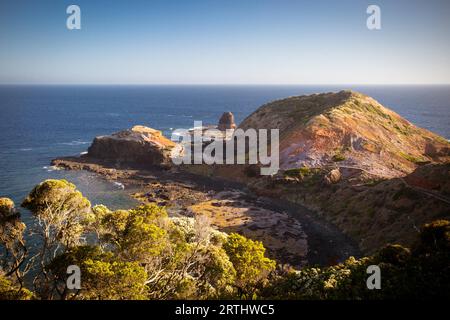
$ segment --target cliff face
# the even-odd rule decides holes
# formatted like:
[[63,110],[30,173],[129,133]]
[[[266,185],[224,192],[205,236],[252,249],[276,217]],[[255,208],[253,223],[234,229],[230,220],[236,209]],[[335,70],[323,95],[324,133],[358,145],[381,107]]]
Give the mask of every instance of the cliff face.
[[87,157],[109,161],[119,164],[123,163],[128,164],[136,164],[141,166],[154,165],[161,165],[170,163],[170,150],[174,147],[175,143],[164,137],[160,131],[142,126],[134,126],[133,128],[109,135],[96,137],[88,150]]
[[350,91],[343,91],[336,93],[328,93],[294,97],[272,102],[261,107],[243,121],[239,127],[244,129],[251,128],[280,129],[280,168],[287,169],[305,167],[314,167],[335,166],[357,168],[374,175],[382,177],[397,177],[413,171],[419,164],[427,162],[440,162],[450,159],[450,144],[444,139],[424,129],[419,128],[366,95]]

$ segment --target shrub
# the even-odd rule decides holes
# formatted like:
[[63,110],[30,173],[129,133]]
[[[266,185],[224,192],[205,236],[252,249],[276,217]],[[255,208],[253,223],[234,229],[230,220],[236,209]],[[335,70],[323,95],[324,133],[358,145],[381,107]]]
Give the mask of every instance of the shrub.
[[332,159],[334,162],[338,162],[345,161],[346,159],[346,158],[343,154],[339,153],[337,154],[335,154],[332,158]]
[[243,297],[251,298],[253,293],[256,291],[258,285],[262,283],[275,268],[275,261],[265,257],[265,249],[261,242],[248,239],[238,234],[231,233],[223,246],[236,271],[236,284],[240,291]]

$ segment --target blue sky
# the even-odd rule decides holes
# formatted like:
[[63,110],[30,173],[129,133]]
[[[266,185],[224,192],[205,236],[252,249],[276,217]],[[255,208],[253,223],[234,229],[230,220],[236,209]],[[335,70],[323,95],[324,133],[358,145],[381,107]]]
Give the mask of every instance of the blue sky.
[[[150,0],[146,1],[54,0],[1,0],[0,5],[0,83],[85,84],[419,84],[450,83],[450,1],[388,0],[301,1],[297,0]],[[366,28],[366,9],[369,4],[380,5],[382,17],[382,30],[371,31]],[[66,9],[72,3],[81,7],[81,30],[67,30],[66,25]]]

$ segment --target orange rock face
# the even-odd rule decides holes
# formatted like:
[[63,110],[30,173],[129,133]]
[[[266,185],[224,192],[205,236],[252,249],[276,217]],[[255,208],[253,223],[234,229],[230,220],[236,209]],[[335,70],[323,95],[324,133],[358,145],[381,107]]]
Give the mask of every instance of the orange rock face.
[[93,158],[113,161],[119,164],[123,163],[144,166],[161,165],[170,163],[170,151],[175,145],[175,143],[164,137],[160,131],[150,128],[142,126],[134,126],[133,128],[115,133],[111,135],[96,137],[88,150],[87,156]]
[[450,142],[424,129],[419,128],[371,98],[362,94],[350,91],[343,91],[336,93],[328,93],[294,97],[272,102],[263,106],[244,120],[239,127],[245,129],[280,129],[280,168],[285,169],[307,167],[321,167],[332,166],[357,168],[378,176],[387,178],[398,177],[411,172],[424,162],[442,162],[450,160]]

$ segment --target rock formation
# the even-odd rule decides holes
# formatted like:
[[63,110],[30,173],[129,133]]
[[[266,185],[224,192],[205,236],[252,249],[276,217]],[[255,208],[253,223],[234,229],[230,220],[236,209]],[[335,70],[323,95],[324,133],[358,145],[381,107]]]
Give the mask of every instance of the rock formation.
[[11,199],[7,198],[0,198],[0,220],[6,219],[9,217],[13,216],[15,213],[14,203]]
[[111,135],[101,136],[95,138],[91,146],[89,147],[87,157],[104,160],[109,160],[119,164],[123,163],[143,166],[152,165],[161,165],[170,163],[170,151],[175,145],[175,143],[164,137],[160,131],[143,126],[134,126],[133,128],[115,133]]
[[230,112],[224,112],[219,120],[218,127],[218,129],[224,131],[228,129],[235,129],[236,127],[234,120],[234,115]]

